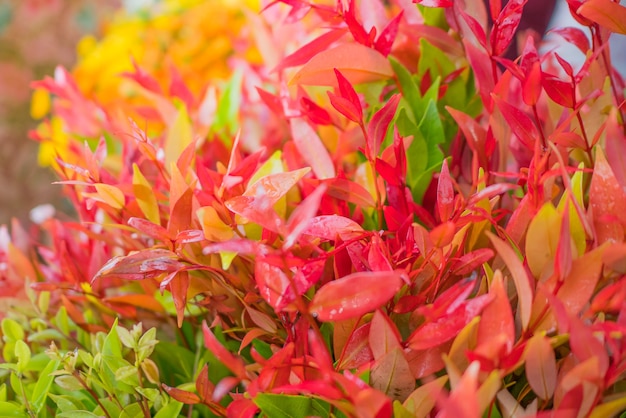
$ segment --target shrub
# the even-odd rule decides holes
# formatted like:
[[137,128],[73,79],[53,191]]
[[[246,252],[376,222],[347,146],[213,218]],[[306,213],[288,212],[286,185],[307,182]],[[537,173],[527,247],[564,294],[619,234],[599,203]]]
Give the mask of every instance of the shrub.
[[30,235],[15,226],[3,241],[6,282],[28,281],[26,303],[14,306],[2,323],[6,377],[0,410],[18,416],[94,414],[109,416],[296,416],[402,417],[407,416],[611,416],[626,409],[623,389],[626,191],[623,79],[610,65],[607,38],[611,32],[625,33],[626,9],[608,0],[569,2],[573,15],[591,31],[592,46],[581,30],[570,28],[555,31],[588,55],[580,69],[553,52],[538,53],[533,37],[521,38],[523,54],[514,62],[502,57],[515,37],[524,1],[490,2],[491,26],[481,2],[470,5],[436,0],[420,5],[381,2],[321,4],[292,1],[271,5],[260,15],[248,14],[244,25],[253,33],[263,66],[234,59],[230,81],[193,91],[172,71],[164,81],[137,65],[127,77],[139,86],[144,101],[129,114],[85,96],[72,75],[62,69],[36,86],[55,95],[54,116],[61,119],[67,132],[66,158],[54,165],[80,221],[47,219]]

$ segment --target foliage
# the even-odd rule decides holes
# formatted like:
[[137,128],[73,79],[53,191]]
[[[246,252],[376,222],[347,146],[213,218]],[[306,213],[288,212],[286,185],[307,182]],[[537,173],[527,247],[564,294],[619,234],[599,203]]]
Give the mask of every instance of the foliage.
[[[54,116],[63,120],[68,140],[65,157],[54,166],[80,221],[47,219],[32,233],[15,226],[2,238],[5,283],[18,288],[26,278],[35,308],[27,315],[16,305],[2,327],[8,381],[3,407],[33,416],[72,405],[86,414],[220,416],[354,416],[358,417],[421,416],[613,416],[625,409],[624,368],[626,182],[623,78],[610,66],[607,39],[611,32],[625,33],[626,9],[607,0],[568,1],[574,16],[590,29],[592,45],[577,28],[555,31],[587,55],[583,67],[575,68],[554,52],[539,53],[532,37],[522,38],[523,54],[514,62],[502,57],[515,37],[525,1],[470,3],[429,0],[416,5],[405,2],[341,1],[336,4],[284,1],[246,19],[264,65],[254,66],[235,60],[228,83],[191,90],[179,76],[162,81],[138,65],[128,76],[145,93],[141,112],[122,113],[82,94],[73,75],[62,69],[36,86],[54,94]],[[64,384],[75,385],[61,402]],[[48,358],[40,353],[51,340]]]

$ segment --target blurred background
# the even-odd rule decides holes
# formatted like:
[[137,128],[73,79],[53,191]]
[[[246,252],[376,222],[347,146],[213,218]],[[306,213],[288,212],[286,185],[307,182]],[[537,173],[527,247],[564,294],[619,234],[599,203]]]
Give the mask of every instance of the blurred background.
[[50,169],[39,167],[37,163],[37,143],[28,138],[28,131],[36,126],[36,122],[30,118],[29,105],[31,95],[30,82],[52,74],[56,64],[71,67],[76,60],[76,45],[84,34],[101,34],[105,23],[121,4],[122,0],[0,0],[0,225],[7,222],[14,216],[27,221],[30,209],[37,205],[50,202],[58,204],[60,200],[60,187],[50,185],[53,180]]

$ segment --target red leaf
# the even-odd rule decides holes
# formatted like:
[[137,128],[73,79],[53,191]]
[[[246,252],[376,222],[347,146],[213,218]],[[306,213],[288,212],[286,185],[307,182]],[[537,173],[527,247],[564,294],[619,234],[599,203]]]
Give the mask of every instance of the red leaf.
[[606,150],[606,156],[612,170],[621,187],[626,190],[626,136],[623,131],[621,123],[618,121],[616,108],[612,108],[606,121],[606,137],[611,139],[605,142]]
[[234,213],[240,215],[246,219],[257,224],[270,231],[278,233],[285,233],[283,220],[279,217],[266,197],[262,195],[257,197],[249,196],[237,196],[225,202],[226,207]]
[[483,102],[488,107],[486,108],[491,109],[491,94],[494,90],[495,84],[494,76],[492,71],[491,60],[490,56],[483,50],[481,50],[465,39],[463,39],[463,44],[465,48],[468,60],[474,73],[479,93]]
[[394,117],[399,102],[401,98],[401,94],[396,94],[391,97],[383,107],[374,114],[367,127],[368,139],[368,147],[370,151],[370,157],[374,158],[374,157],[378,156],[379,149],[385,138],[389,126]]
[[494,27],[490,37],[490,42],[493,48],[492,55],[502,55],[508,48],[515,34],[520,23],[524,6],[527,0],[509,0],[498,16],[494,23]]
[[96,274],[91,282],[105,278],[119,277],[128,280],[139,280],[157,277],[165,273],[171,273],[177,271],[186,267],[186,265],[178,260],[178,255],[168,250],[162,249],[146,249],[131,254],[127,256],[117,256],[108,261]]
[[177,315],[177,324],[179,328],[181,328],[184,320],[184,312],[187,300],[187,293],[189,286],[189,273],[186,271],[182,271],[174,274],[176,275],[168,282],[170,291],[172,295]]
[[149,236],[155,239],[166,243],[172,239],[167,230],[161,226],[153,223],[149,221],[142,218],[131,217],[128,221],[128,225]]
[[451,268],[454,274],[459,275],[467,275],[469,274],[491,259],[494,255],[493,250],[486,248],[481,248],[465,254],[453,263],[452,268]]
[[403,15],[403,10],[399,14],[390,21],[380,34],[374,45],[375,49],[385,56],[388,56],[391,51],[392,46],[396,38],[398,31],[399,25]]
[[169,386],[165,384],[161,384],[162,388],[167,392],[169,396],[178,401],[188,405],[200,403],[200,398],[195,393]]
[[360,99],[354,88],[348,79],[336,68],[333,68],[336,77],[340,96],[350,102],[358,114],[358,120],[362,119],[362,111]]
[[411,334],[407,341],[408,346],[414,350],[422,350],[437,346],[450,340],[457,336],[460,331],[492,301],[493,295],[483,295],[473,299],[462,302],[455,310],[444,315],[431,322],[427,322]]
[[539,99],[542,89],[542,74],[540,62],[536,61],[532,66],[525,78],[523,85],[522,96],[524,101],[527,105],[532,106],[536,105]]
[[206,363],[198,375],[195,385],[197,391],[203,401],[212,401],[213,391],[215,387],[213,383],[209,379],[209,374],[208,365]]
[[272,72],[295,66],[303,65],[316,55],[330,47],[335,42],[345,35],[347,31],[345,28],[335,28],[306,44],[291,54],[284,58],[277,67],[272,70]]
[[348,10],[344,12],[343,18],[351,33],[355,41],[365,46],[370,47],[372,43],[370,36],[363,26],[356,18],[355,12],[354,1],[350,1]]
[[349,120],[360,124],[362,119],[362,111],[360,107],[355,107],[348,99],[338,96],[331,92],[327,92],[331,104],[335,109]]
[[549,31],[548,33],[554,33],[559,35],[569,42],[576,46],[585,55],[590,48],[589,40],[585,33],[579,28],[573,27],[566,27],[564,28],[556,28]]
[[437,190],[437,206],[438,212],[441,222],[446,222],[450,220],[454,210],[454,190],[448,167],[447,160],[444,160],[442,166],[441,172],[439,176]]
[[512,130],[526,147],[532,151],[534,148],[535,141],[539,139],[539,133],[535,124],[528,115],[517,107],[513,106],[497,96],[492,95],[493,99],[507,122],[510,126]]
[[626,35],[626,7],[623,6],[610,0],[586,0],[577,11],[577,13],[588,19],[613,32]]
[[403,282],[401,272],[359,272],[334,280],[321,287],[314,297],[309,308],[312,313],[321,321],[334,321],[359,317],[378,308],[391,299],[402,286]]
[[358,368],[374,359],[369,342],[369,338],[371,327],[371,323],[367,323],[355,329],[349,336],[344,346],[338,361],[338,370],[346,370]]
[[319,106],[313,101],[306,97],[302,97],[300,100],[300,107],[303,112],[314,124],[319,125],[332,125],[332,120],[330,114],[323,108]]
[[230,352],[219,342],[210,329],[205,320],[202,325],[205,347],[227,368],[237,377],[240,379],[246,379],[246,373],[245,366],[241,358],[237,357]]
[[544,77],[541,81],[544,89],[548,95],[553,101],[562,106],[572,109],[575,107],[575,93],[571,83],[562,81],[556,77],[544,73]]

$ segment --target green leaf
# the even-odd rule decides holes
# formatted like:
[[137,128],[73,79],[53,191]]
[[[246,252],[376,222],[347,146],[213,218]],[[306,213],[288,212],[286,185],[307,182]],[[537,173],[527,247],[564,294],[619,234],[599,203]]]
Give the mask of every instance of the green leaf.
[[125,347],[130,348],[132,349],[136,347],[136,341],[128,330],[118,324],[116,328],[118,336],[121,342]]
[[132,403],[124,408],[119,416],[119,418],[143,418],[144,414],[139,403]]
[[81,384],[74,376],[70,375],[63,375],[61,376],[56,376],[55,383],[63,389],[67,391],[73,391],[85,389]]
[[42,371],[38,379],[32,394],[31,397],[31,407],[36,414],[40,411],[44,404],[53,381],[55,377],[51,374],[58,369],[60,362],[59,360],[54,361],[50,360],[47,365]]
[[137,384],[138,386],[137,367],[130,365],[132,366],[125,366],[115,370],[115,378],[119,381],[130,385]]
[[252,342],[252,345],[254,348],[263,358],[268,359],[273,355],[273,353],[269,344],[265,342],[258,339],[254,339]]
[[58,395],[51,393],[47,395],[53,400],[57,407],[59,411],[64,412],[70,411],[74,411],[80,409],[84,409],[84,405],[80,401],[75,398],[71,396],[65,395]]
[[69,335],[70,331],[69,320],[65,307],[61,306],[57,312],[55,316],[55,324],[64,335]]
[[415,416],[407,409],[397,400],[395,400],[393,404],[393,416],[396,418],[412,418]]
[[11,417],[28,418],[28,415],[24,411],[22,407],[10,402],[0,402],[0,417]]
[[153,418],[169,418],[178,416],[182,408],[183,404],[180,402],[172,400],[165,406],[160,410],[158,412]]
[[2,333],[6,341],[15,342],[13,341],[23,340],[25,335],[21,325],[14,320],[9,318],[2,319],[1,326]]
[[421,56],[418,65],[418,69],[417,73],[419,78],[423,77],[426,72],[429,71],[433,79],[436,77],[444,77],[456,70],[455,66],[444,52],[430,43],[426,40],[422,38],[420,41]]
[[21,339],[16,341],[14,350],[15,354],[18,359],[17,364],[17,369],[20,373],[26,370],[31,358],[31,352],[29,346]]
[[57,418],[99,418],[99,416],[91,412],[75,410],[75,411],[64,412],[60,414],[57,415]]
[[151,355],[159,341],[156,338],[156,328],[153,327],[146,332],[139,340],[138,345],[137,355],[139,361],[142,361]]
[[414,78],[406,68],[398,61],[391,57],[390,56],[390,61],[395,74],[398,79],[403,97],[408,105],[415,120],[417,120],[418,115],[422,114],[423,102],[420,91]]
[[241,104],[241,92],[243,76],[242,71],[238,70],[232,76],[226,85],[219,100],[215,120],[213,127],[217,132],[222,140],[226,145],[230,145],[231,139],[229,135],[237,131],[238,121],[237,117]]
[[320,400],[309,397],[296,395],[287,395],[260,393],[255,397],[253,401],[261,410],[264,415],[274,418],[303,418],[311,416],[328,416],[330,412],[330,408],[329,404]]

